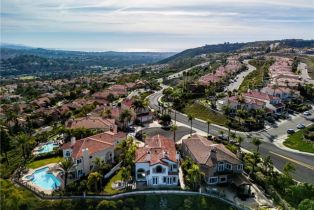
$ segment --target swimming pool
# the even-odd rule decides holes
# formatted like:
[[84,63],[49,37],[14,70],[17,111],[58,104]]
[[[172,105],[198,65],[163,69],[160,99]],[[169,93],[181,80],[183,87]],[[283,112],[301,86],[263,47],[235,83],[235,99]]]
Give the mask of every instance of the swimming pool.
[[51,173],[48,172],[49,168],[50,167],[47,167],[36,170],[33,174],[32,173],[33,179],[31,179],[32,183],[46,190],[53,190],[61,186],[61,181]]
[[59,145],[55,143],[51,142],[49,143],[47,143],[40,146],[38,148],[34,153],[36,154],[40,154],[47,153],[53,151],[53,149],[59,147]]

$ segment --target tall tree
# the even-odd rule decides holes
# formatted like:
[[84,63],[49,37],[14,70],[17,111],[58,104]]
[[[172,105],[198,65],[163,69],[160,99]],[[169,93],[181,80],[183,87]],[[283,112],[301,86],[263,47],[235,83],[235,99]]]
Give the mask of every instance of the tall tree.
[[197,164],[193,164],[191,168],[187,170],[188,174],[188,179],[189,181],[192,185],[193,190],[197,190],[202,178],[203,174],[200,169],[198,165]]
[[210,126],[212,122],[210,121],[212,120],[208,120],[206,121],[207,125],[207,134],[209,137],[210,130]]
[[171,128],[170,129],[173,133],[173,139],[175,143],[176,140],[176,132],[178,128],[176,124],[171,125]]
[[94,164],[94,171],[96,171],[103,175],[105,175],[105,172],[109,170],[110,166],[110,164],[106,163],[107,162],[102,159],[98,157],[97,156],[93,162]]
[[21,151],[24,159],[24,162],[28,157],[30,153],[30,145],[34,143],[34,138],[25,133],[19,133],[16,137],[16,142],[17,146],[19,146],[21,147]]
[[88,187],[92,192],[94,188],[94,191],[97,192],[99,191],[99,186],[100,182],[102,179],[102,175],[100,173],[96,172],[91,172],[88,177],[87,183]]
[[8,131],[2,128],[1,127],[0,133],[1,131],[0,136],[0,141],[1,145],[0,146],[1,154],[5,154],[5,158],[8,165],[9,164],[9,160],[7,154],[7,153],[11,148],[11,140],[12,140],[10,135],[9,135]]
[[133,107],[134,105],[137,114],[140,114],[140,119],[142,125],[143,123],[143,121],[142,116],[143,118],[142,112],[147,108],[148,104],[148,100],[145,98],[143,99],[138,97],[136,98],[135,99],[133,103]]
[[74,164],[73,160],[71,159],[73,158],[67,158],[65,159],[61,162],[59,163],[59,167],[63,170],[64,174],[64,188],[66,191],[67,183],[68,175],[69,171],[73,168]]
[[259,138],[255,137],[252,139],[252,143],[257,147],[257,153],[259,153],[259,148],[262,143],[262,142]]
[[194,118],[192,114],[188,114],[188,119],[190,122],[190,137],[192,134],[193,129],[192,131],[193,126],[192,128],[193,122],[193,120]]
[[121,122],[122,120],[124,129],[126,129],[127,125],[130,121],[132,118],[132,114],[130,110],[124,109],[120,114],[119,118]]

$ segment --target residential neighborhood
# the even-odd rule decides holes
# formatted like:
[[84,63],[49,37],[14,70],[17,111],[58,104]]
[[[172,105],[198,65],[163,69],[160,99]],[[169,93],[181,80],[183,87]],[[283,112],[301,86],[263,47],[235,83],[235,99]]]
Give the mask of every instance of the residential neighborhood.
[[[313,77],[303,78],[304,69],[313,76],[312,64],[299,48],[293,48],[293,54],[272,43],[257,42],[256,47],[245,47],[225,52],[199,54],[190,58],[192,62],[184,65],[185,59],[166,64],[152,64],[114,68],[95,73],[95,65],[90,73],[74,75],[39,75],[32,77],[6,77],[1,80],[0,112],[1,128],[1,185],[11,197],[19,195],[30,197],[30,204],[19,198],[19,209],[37,209],[35,201],[42,202],[54,209],[60,201],[82,202],[82,209],[119,209],[165,209],[251,209],[310,209],[314,194],[314,144]],[[14,203],[4,202],[4,206],[13,207]],[[177,208],[166,208],[168,203]],[[226,47],[234,44],[222,44]]]

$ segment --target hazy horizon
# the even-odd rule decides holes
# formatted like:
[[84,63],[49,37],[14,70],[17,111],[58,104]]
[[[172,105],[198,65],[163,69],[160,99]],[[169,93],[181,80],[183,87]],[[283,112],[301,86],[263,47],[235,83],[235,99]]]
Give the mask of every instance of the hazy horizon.
[[168,52],[177,52],[186,49],[211,44],[230,42],[246,42],[262,40],[299,39],[314,39],[314,0],[301,0],[297,2],[292,0],[183,0],[166,1],[162,0],[127,0],[123,1],[105,0],[92,0],[88,1],[78,0],[44,0],[40,1],[22,0],[4,0],[1,4],[1,41],[6,43],[19,44],[36,47],[69,50],[96,51],[118,51],[129,52],[133,51]]

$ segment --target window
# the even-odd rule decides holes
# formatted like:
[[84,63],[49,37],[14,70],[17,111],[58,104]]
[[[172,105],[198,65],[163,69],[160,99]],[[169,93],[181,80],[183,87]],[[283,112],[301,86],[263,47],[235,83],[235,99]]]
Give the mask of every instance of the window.
[[91,159],[94,157],[92,156],[88,157]]
[[167,181],[167,177],[163,177],[163,183],[166,183]]
[[225,183],[227,181],[226,177],[220,177],[220,183]]
[[78,176],[81,176],[83,174],[82,170],[78,170]]
[[156,169],[156,173],[162,173],[163,171],[163,170],[162,166],[157,166]]
[[226,169],[231,170],[232,169],[232,165],[230,164],[226,164]]
[[93,165],[91,165],[90,168],[91,171],[93,169]]
[[173,169],[177,169],[177,165],[175,164],[172,165]]
[[239,170],[243,170],[243,164],[241,164],[237,166],[238,171]]
[[209,183],[212,184],[214,184],[218,182],[218,178],[216,177],[210,177],[209,179]]
[[70,157],[71,154],[70,151],[66,151],[66,157]]
[[158,183],[158,177],[154,177],[152,178],[153,180],[152,179],[153,185],[157,185]]
[[173,183],[176,183],[176,177],[173,177]]
[[76,163],[77,161],[77,164],[79,164],[83,161],[81,159],[77,159]]
[[143,169],[138,169],[137,172],[137,179],[145,179],[146,173],[145,175],[145,170]]
[[224,163],[219,163],[218,166],[218,171],[223,171],[224,169]]

